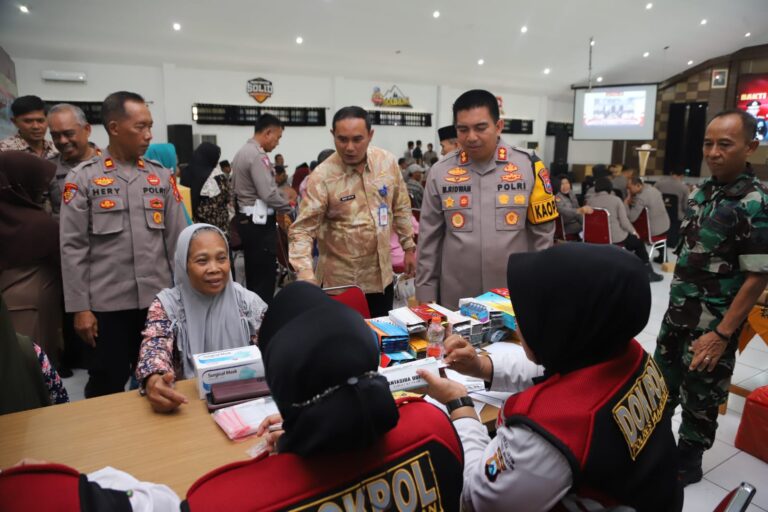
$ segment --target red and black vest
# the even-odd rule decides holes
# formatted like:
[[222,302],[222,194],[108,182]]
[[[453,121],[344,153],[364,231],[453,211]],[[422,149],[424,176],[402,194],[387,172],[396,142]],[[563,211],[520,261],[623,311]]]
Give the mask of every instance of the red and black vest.
[[459,437],[451,422],[443,412],[420,399],[398,400],[400,417],[397,426],[382,437],[376,444],[365,450],[344,452],[343,447],[336,453],[305,458],[289,453],[272,456],[265,454],[254,460],[229,464],[206,474],[192,485],[182,506],[182,511],[191,512],[225,510],[229,512],[295,510],[307,511],[328,510],[430,510],[459,511],[463,480],[463,451]]
[[70,467],[64,465],[46,463],[46,464],[19,466],[4,470],[0,474],[0,509],[4,512],[25,512],[39,510],[54,512],[67,512],[82,511],[91,512],[102,511],[119,512],[132,510],[128,495],[125,491],[121,491],[101,488],[98,484],[88,481],[85,475]]
[[571,491],[582,497],[594,499],[604,505],[619,505],[632,506],[638,511],[676,510],[680,505],[677,482],[677,451],[671,428],[671,413],[665,413],[668,390],[662,374],[651,358],[634,339],[622,355],[609,361],[564,374],[557,374],[508,399],[499,417],[499,424],[528,426],[560,450],[569,462],[574,482]]

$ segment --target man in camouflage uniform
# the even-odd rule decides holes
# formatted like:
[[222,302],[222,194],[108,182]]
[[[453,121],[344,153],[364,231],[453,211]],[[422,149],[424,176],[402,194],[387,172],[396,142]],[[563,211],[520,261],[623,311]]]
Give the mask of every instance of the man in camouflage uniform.
[[747,315],[768,282],[768,191],[750,171],[747,160],[757,147],[754,119],[743,112],[731,110],[716,115],[707,127],[703,149],[704,156],[713,174],[691,197],[681,229],[677,263],[670,293],[670,303],[661,327],[654,356],[664,375],[670,391],[670,412],[680,403],[683,409],[679,437],[680,466],[679,479],[684,486],[702,479],[701,459],[703,451],[711,447],[716,437],[718,406],[726,400],[734,367],[738,336]]

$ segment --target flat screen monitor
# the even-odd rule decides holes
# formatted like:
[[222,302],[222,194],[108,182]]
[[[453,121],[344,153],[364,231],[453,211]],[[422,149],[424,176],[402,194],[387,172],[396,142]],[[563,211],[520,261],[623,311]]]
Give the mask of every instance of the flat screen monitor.
[[654,128],[657,84],[641,84],[635,85],[585,88],[575,89],[573,139],[580,140],[653,140]]
[[757,119],[757,138],[761,144],[768,144],[768,74],[760,74],[758,75],[742,75],[739,80],[736,106],[740,109],[746,111]]

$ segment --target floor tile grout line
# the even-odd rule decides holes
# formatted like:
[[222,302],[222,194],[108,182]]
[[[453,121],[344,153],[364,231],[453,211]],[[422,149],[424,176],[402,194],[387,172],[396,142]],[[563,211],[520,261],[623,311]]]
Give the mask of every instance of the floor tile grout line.
[[[712,471],[726,462],[740,453],[741,453],[741,450],[737,449],[736,448],[737,451],[730,456],[713,467],[705,473],[705,475],[709,474]],[[728,444],[722,441],[724,444]]]

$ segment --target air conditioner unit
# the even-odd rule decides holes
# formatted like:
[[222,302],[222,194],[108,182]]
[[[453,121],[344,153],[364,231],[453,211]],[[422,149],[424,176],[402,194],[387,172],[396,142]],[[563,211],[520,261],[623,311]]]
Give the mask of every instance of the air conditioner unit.
[[42,70],[41,75],[42,79],[48,81],[52,81],[73,82],[82,83],[86,82],[87,78],[85,72],[71,71]]
[[208,142],[213,144],[217,144],[217,135],[213,134],[199,134],[195,133],[197,134],[193,134],[193,142],[195,148],[203,142]]

